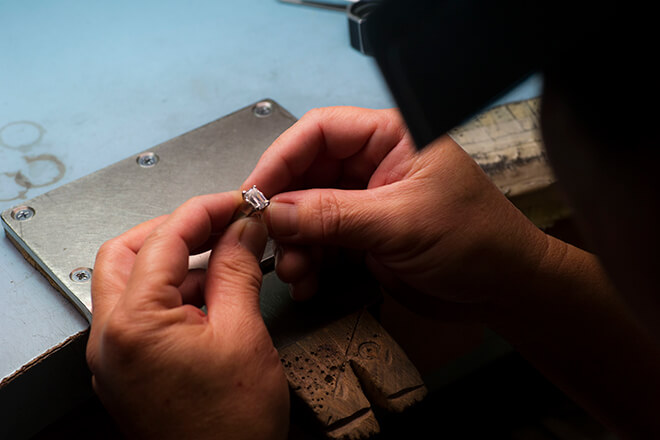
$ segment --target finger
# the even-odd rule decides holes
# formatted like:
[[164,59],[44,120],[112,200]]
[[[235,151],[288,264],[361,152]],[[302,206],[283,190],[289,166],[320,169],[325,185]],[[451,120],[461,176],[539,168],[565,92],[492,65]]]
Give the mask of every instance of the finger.
[[153,307],[176,307],[183,303],[178,287],[182,284],[188,273],[189,254],[206,242],[213,233],[223,230],[230,221],[242,199],[238,191],[224,193],[194,197],[179,207],[157,228],[146,239],[136,258],[134,267],[127,288],[132,293],[127,300],[127,306],[134,310],[143,310]]
[[309,247],[305,247],[292,245],[278,245],[275,254],[275,269],[279,279],[286,283],[293,283],[305,277],[310,272],[315,269],[316,265],[313,258],[312,251]]
[[308,175],[315,176],[309,170],[322,154],[333,160],[339,159],[348,161],[344,166],[347,179],[364,181],[368,178],[388,152],[402,140],[405,134],[405,127],[395,110],[371,110],[349,107],[331,107],[312,110],[278,138],[262,156],[257,165],[243,185],[244,190],[255,185],[269,196],[294,187]]
[[306,276],[290,284],[290,295],[293,300],[298,301],[307,301],[316,295],[319,287],[319,274],[317,270],[314,270],[309,272]]
[[310,244],[340,246],[355,249],[375,249],[406,231],[408,219],[400,213],[411,203],[398,189],[390,186],[361,191],[329,189],[316,189],[279,194],[272,199],[269,207],[265,209],[264,219],[273,238],[283,244]]
[[202,254],[212,249],[222,235],[222,231],[212,233],[208,239],[203,243],[199,246],[191,251],[191,255]]
[[150,233],[168,219],[168,215],[164,215],[146,221],[134,227],[120,235],[116,239],[118,242],[127,247],[132,251],[137,254],[137,253]]
[[181,294],[183,304],[188,304],[198,307],[204,306],[204,293],[206,274],[206,270],[200,269],[196,269],[194,270],[190,270],[184,280],[179,287],[179,290]]
[[224,326],[239,325],[247,320],[261,318],[259,307],[259,291],[261,286],[262,274],[258,263],[263,253],[268,235],[267,229],[259,219],[251,218],[246,218],[235,222],[229,227],[212,252],[210,257],[206,280],[205,299],[209,316],[214,323]]
[[140,224],[119,236],[104,243],[99,250],[96,257],[92,279],[91,291],[92,295],[92,307],[93,319],[100,323],[114,307],[118,299],[124,291],[134,264],[137,253],[142,246],[147,236],[167,219],[167,216],[160,216]]
[[323,255],[323,250],[319,247],[313,247],[315,248],[283,245],[277,247],[275,267],[278,277],[284,282],[289,283],[291,297],[295,300],[302,301],[309,299],[315,294],[318,289],[318,274]]

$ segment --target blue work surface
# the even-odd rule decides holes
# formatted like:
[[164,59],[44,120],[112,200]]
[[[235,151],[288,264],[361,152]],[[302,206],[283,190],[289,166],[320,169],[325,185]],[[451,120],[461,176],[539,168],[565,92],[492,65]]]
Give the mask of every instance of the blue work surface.
[[[45,1],[3,2],[0,8],[0,209],[5,209],[193,129],[265,97],[273,98],[298,117],[317,106],[345,104],[381,108],[393,105],[371,60],[350,48],[345,14],[283,4],[270,0],[252,0],[248,2],[210,1],[182,2],[49,2]],[[0,244],[0,281],[3,287],[0,297],[0,377],[6,377],[28,361],[87,325],[59,294],[27,263],[6,238]],[[53,184],[40,186],[58,178]],[[86,209],[81,199],[80,210]],[[70,218],[75,225],[75,212]]]
[[[352,105],[373,108],[393,107],[393,102],[372,60],[349,47],[347,22],[344,13],[284,4],[273,0],[227,1],[139,1],[88,2],[80,1],[0,1],[0,211],[90,173],[202,125],[263,98],[273,98],[298,118],[311,108],[334,105]],[[16,372],[87,327],[87,321],[28,264],[6,237],[0,239],[0,380],[9,380]],[[531,97],[538,92],[538,80],[533,81],[507,100]],[[157,189],[145,188],[148,197],[157,197]],[[76,212],[71,212],[71,223],[75,224]],[[85,200],[80,200],[80,209],[85,210]]]

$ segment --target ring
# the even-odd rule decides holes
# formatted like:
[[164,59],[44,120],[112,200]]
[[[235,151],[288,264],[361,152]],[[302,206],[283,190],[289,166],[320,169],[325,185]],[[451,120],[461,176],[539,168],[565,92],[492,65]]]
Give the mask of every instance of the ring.
[[253,187],[248,190],[242,191],[243,198],[243,202],[236,212],[233,220],[235,221],[241,218],[261,215],[262,211],[271,203],[258,188],[254,184]]

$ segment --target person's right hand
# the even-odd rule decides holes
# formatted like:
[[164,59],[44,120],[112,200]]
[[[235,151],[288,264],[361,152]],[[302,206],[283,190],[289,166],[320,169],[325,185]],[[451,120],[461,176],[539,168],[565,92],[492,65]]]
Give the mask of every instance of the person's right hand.
[[548,247],[547,237],[507,200],[472,159],[449,137],[440,138],[421,152],[417,153],[397,111],[339,107],[320,109],[310,112],[282,135],[264,154],[243,186],[257,185],[267,195],[274,195],[264,215],[271,235],[280,245],[276,271],[280,277],[293,285],[294,297],[307,297],[315,289],[317,250],[319,246],[337,246],[366,251],[366,262],[383,285],[411,307],[430,313],[447,309],[448,303],[486,305],[495,291],[499,296],[524,287],[526,278],[533,277]]

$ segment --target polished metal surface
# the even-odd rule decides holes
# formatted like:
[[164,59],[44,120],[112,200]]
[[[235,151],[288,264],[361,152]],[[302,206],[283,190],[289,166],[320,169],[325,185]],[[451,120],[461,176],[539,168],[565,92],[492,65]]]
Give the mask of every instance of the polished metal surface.
[[[295,122],[295,118],[272,100],[261,100],[260,104],[269,108],[268,118],[254,113],[255,104],[114,164],[92,174],[25,202],[22,206],[4,211],[1,218],[6,232],[87,318],[91,319],[91,297],[89,280],[97,251],[103,242],[146,220],[169,212],[194,195],[236,190],[254,167],[262,152],[285,130]],[[272,247],[269,246],[265,260],[272,259]]]
[[383,0],[361,0],[349,6],[347,10],[350,42],[353,48],[362,53],[369,56],[373,55],[371,45],[368,40],[366,28],[368,21],[368,17],[378,6]]
[[345,12],[351,2],[356,1],[356,0],[343,1],[335,2],[324,1],[308,0],[279,0],[280,2],[287,3],[304,6],[308,6],[316,8]]

